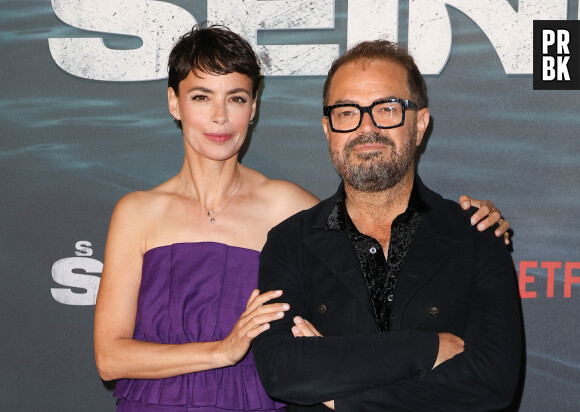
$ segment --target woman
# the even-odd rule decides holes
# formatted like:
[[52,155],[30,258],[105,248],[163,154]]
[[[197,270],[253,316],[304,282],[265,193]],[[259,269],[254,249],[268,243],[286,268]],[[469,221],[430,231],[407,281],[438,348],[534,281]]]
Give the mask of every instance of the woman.
[[[260,69],[256,56],[247,42],[226,28],[195,29],[180,39],[170,55],[168,99],[170,112],[184,132],[185,160],[179,174],[150,191],[129,193],[119,201],[112,216],[95,316],[95,350],[98,369],[103,380],[119,379],[115,392],[119,411],[184,411],[188,408],[202,411],[241,410],[275,411],[284,406],[270,399],[260,385],[249,348],[252,339],[269,328],[269,323],[281,318],[289,306],[283,303],[268,304],[269,300],[282,295],[282,291],[257,292],[258,257],[270,228],[296,212],[314,205],[319,199],[292,183],[272,180],[238,163],[238,154],[256,111],[256,95],[260,78]],[[499,219],[499,213],[493,213],[485,223],[488,227]],[[487,215],[487,206],[479,211],[476,217]]]

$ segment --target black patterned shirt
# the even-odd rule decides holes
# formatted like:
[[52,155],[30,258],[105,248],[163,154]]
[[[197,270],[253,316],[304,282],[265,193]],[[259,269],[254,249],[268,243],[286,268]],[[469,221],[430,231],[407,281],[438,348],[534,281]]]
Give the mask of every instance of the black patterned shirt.
[[389,318],[397,279],[413,237],[421,221],[421,212],[429,208],[421,199],[414,184],[406,211],[395,218],[391,227],[391,234],[387,258],[386,260],[382,248],[377,240],[359,232],[347,212],[345,202],[346,194],[341,184],[342,191],[339,195],[335,206],[328,218],[325,228],[327,230],[339,230],[347,234],[352,241],[369,291],[375,314],[378,329],[382,332],[389,330]]

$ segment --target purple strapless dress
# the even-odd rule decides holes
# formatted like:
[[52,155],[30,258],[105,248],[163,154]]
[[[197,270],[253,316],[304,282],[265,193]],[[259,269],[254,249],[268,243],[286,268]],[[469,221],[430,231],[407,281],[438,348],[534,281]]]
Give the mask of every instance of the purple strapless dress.
[[[138,340],[162,343],[179,343],[213,341],[220,340],[226,337],[245,308],[247,300],[257,285],[259,255],[258,251],[209,242],[197,243],[182,243],[154,248],[146,252],[143,259],[142,279],[139,294],[134,337]],[[259,380],[251,351],[239,363],[233,366],[199,372],[163,379],[119,379],[113,395],[119,399],[117,411],[162,412],[273,411],[284,410],[284,404],[272,400],[265,392]]]

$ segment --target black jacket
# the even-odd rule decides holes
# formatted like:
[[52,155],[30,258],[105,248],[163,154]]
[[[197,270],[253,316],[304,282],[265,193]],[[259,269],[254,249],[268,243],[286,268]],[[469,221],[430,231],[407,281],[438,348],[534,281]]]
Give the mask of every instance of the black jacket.
[[[502,239],[496,238],[491,230],[480,233],[469,222],[470,213],[428,189],[417,176],[415,183],[422,200],[428,205],[408,252],[395,289],[389,331],[381,334],[377,329],[368,290],[352,243],[343,232],[324,229],[327,219],[336,202],[336,195],[290,218],[271,230],[260,258],[259,290],[264,291],[281,289],[285,292],[279,301],[290,303],[291,308],[282,319],[271,323],[271,329],[254,340],[253,351],[260,378],[270,396],[298,405],[312,405],[334,398],[337,411],[486,411],[500,409],[510,404],[518,380],[521,356],[521,317],[512,261]],[[438,332],[450,332],[465,339],[465,351],[431,371],[438,352]],[[291,331],[295,314],[308,319],[323,334],[324,338],[293,338]],[[306,409],[328,411],[325,406],[315,405]],[[290,411],[303,409],[291,404]]]

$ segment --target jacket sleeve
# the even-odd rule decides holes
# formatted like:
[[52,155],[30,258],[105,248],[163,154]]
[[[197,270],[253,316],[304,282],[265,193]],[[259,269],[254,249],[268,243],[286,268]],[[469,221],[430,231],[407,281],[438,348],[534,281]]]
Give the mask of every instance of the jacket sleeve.
[[293,317],[297,315],[306,316],[306,275],[300,267],[300,241],[290,242],[287,237],[271,232],[260,258],[259,290],[264,291],[282,289],[284,294],[277,300],[290,303],[290,309],[282,319],[271,323],[271,328],[254,339],[252,347],[256,365],[262,383],[270,396],[287,402],[304,405],[315,404],[411,376],[431,368],[437,355],[439,341],[436,333],[424,331],[400,331],[393,333],[358,335],[336,336],[327,336],[320,338],[296,338],[292,336]]
[[335,401],[336,411],[369,411],[386,410],[409,411],[487,411],[505,408],[512,402],[519,377],[522,353],[522,343],[521,314],[512,261],[502,241],[482,234],[474,269],[476,273],[475,282],[468,309],[468,318],[464,336],[465,346],[464,352],[445,362],[431,372],[348,395]]

